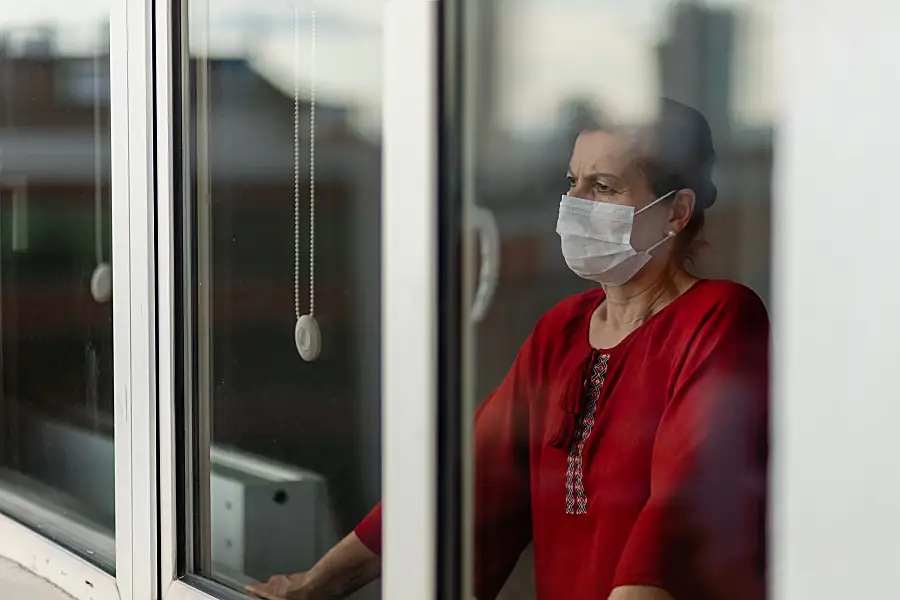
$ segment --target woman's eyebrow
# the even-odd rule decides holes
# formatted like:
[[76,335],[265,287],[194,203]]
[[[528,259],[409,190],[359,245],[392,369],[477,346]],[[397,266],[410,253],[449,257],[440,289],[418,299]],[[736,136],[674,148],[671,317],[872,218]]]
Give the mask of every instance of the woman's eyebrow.
[[[590,172],[585,174],[584,177],[589,179],[610,178],[618,180],[622,180],[619,176],[613,173],[605,172],[597,171],[599,172]],[[570,168],[568,171],[568,176],[573,178],[573,170]]]

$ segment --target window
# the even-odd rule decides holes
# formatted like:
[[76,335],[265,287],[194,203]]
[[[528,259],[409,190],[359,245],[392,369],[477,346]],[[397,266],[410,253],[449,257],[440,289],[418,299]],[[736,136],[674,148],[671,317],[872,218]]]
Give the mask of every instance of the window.
[[[175,44],[182,102],[175,105],[183,184],[177,191],[176,215],[182,225],[175,271],[177,278],[177,423],[180,507],[180,574],[196,575],[236,589],[253,580],[308,569],[375,506],[381,496],[380,377],[380,222],[381,204],[380,77],[381,24],[380,3],[287,1],[267,4],[215,1],[183,4],[174,10],[185,20]],[[300,320],[313,322],[315,330],[296,331]],[[363,592],[360,598],[379,598],[377,587]],[[310,338],[314,346],[297,349]]]
[[149,13],[137,4],[99,2],[72,4],[68,2],[6,8],[2,17],[0,155],[0,321],[2,328],[2,393],[0,405],[0,556],[22,564],[78,600],[134,600],[152,597],[157,578],[155,547],[157,537],[155,276],[154,261],[152,64]]
[[[111,570],[115,564],[115,505],[111,219],[108,5],[100,4],[83,18],[46,6],[24,24],[7,11],[0,27],[0,213],[0,315],[2,378],[0,406],[0,509]],[[74,29],[82,32],[76,41],[65,37]]]
[[[483,597],[544,599],[650,580],[660,545],[633,543],[634,533],[688,535],[695,524],[735,526],[717,540],[752,552],[753,574],[768,566],[770,598],[880,597],[894,586],[900,488],[895,483],[899,288],[887,267],[897,238],[891,190],[898,157],[895,98],[889,94],[897,39],[882,3],[749,0],[381,0],[201,0],[8,2],[0,15],[0,598],[27,594],[5,585],[20,565],[78,600],[239,600],[245,583],[310,567],[384,497],[382,582],[357,591],[354,600]],[[684,479],[657,477],[688,445],[663,443],[688,362],[673,332],[690,318],[658,328],[688,295],[714,285],[736,290],[758,310],[734,320],[757,344],[744,353],[709,352],[764,370],[762,306],[773,316],[770,414],[741,414],[767,393],[728,376],[726,422],[751,423],[750,436],[721,436],[686,468],[715,465],[754,500],[742,519],[730,520],[727,484],[662,499]],[[635,331],[590,330],[605,317],[594,279],[610,277],[594,247],[572,245],[559,209],[600,206],[637,189],[663,207],[704,199],[705,226],[687,265],[699,278],[742,284],[694,283],[656,313],[637,314]],[[746,590],[722,561],[735,553],[694,554],[704,545],[685,543],[659,578],[692,574],[731,598]],[[630,245],[658,256],[680,247],[686,229],[644,227],[679,221],[673,211],[636,215]],[[568,369],[528,360],[539,337],[553,354],[580,348],[592,359],[562,387],[554,377]],[[641,393],[628,385],[649,381],[658,365],[678,365],[672,392]],[[630,553],[630,569],[576,551],[605,545],[615,535]],[[560,298],[596,300],[556,330]],[[672,111],[693,123],[690,135],[660,133]],[[629,182],[624,191],[588,169],[604,162]],[[663,330],[637,357],[623,358],[643,332]],[[771,423],[770,478],[763,461],[766,416]],[[626,412],[642,402],[667,414],[658,418]],[[590,527],[597,512],[615,513],[609,528]],[[658,509],[660,522],[621,527]],[[759,552],[766,508],[770,553]],[[748,456],[759,469],[749,473],[731,466]],[[691,106],[711,128],[706,141]],[[681,590],[675,600],[710,595]]]
[[[618,522],[628,518],[631,479],[617,478],[615,465],[652,447],[651,436],[641,451],[639,430],[656,417],[618,411],[616,402],[635,402],[654,393],[630,388],[617,380],[628,364],[640,366],[650,378],[656,361],[671,355],[662,340],[645,354],[628,356],[628,347],[613,349],[595,365],[596,399],[588,385],[573,421],[575,441],[551,448],[552,425],[543,439],[543,405],[550,421],[563,419],[554,385],[567,367],[528,363],[529,335],[565,347],[584,343],[580,337],[569,341],[557,318],[562,300],[598,288],[597,282],[578,277],[567,266],[566,257],[577,267],[583,254],[568,255],[557,231],[561,195],[594,198],[570,170],[610,166],[614,151],[595,139],[622,139],[659,118],[670,99],[698,110],[710,125],[716,160],[710,178],[719,191],[686,267],[699,278],[736,280],[770,303],[770,238],[772,139],[776,111],[772,65],[768,62],[773,32],[772,2],[525,2],[507,0],[496,2],[459,2],[455,21],[445,20],[445,38],[461,44],[459,62],[444,72],[458,91],[459,117],[447,129],[462,140],[441,139],[448,159],[441,202],[462,199],[458,220],[470,223],[468,247],[461,255],[463,342],[453,342],[454,326],[443,327],[444,368],[452,373],[441,380],[442,403],[459,406],[452,371],[462,372],[463,422],[471,427],[471,411],[500,386],[475,428],[474,482],[455,479],[451,463],[442,463],[445,485],[452,490],[471,484],[481,516],[500,504],[494,523],[463,521],[461,543],[474,535],[474,549],[465,555],[461,569],[477,568],[476,595],[506,583],[500,598],[534,598],[536,584],[541,598],[564,595],[560,562],[568,564],[567,590],[596,588],[596,597],[606,597],[614,586],[615,561],[608,570],[578,567],[579,559],[603,563],[600,558],[575,554],[578,533],[565,529],[567,517],[595,535],[583,548],[609,547],[624,552],[607,527],[602,533],[590,513],[599,512]],[[512,386],[517,403],[533,402],[526,448],[530,473],[521,481],[494,473],[506,447],[495,440],[512,434],[490,416]],[[672,185],[699,188],[701,164],[695,172],[680,174]],[[666,141],[685,154],[694,151],[686,134],[673,133]],[[467,511],[466,499],[441,513],[439,523]],[[657,326],[639,314],[644,322],[627,343],[638,349],[641,333]],[[542,380],[516,374],[516,370],[556,369]],[[639,251],[666,237],[661,224],[655,240],[631,238]],[[520,556],[522,560],[507,581],[510,569],[489,567]],[[454,420],[444,418],[441,439],[453,439]],[[457,291],[448,287],[439,301],[452,307]],[[442,220],[442,235],[452,239],[454,220]],[[748,425],[764,431],[765,419],[748,420]],[[635,236],[641,234],[641,220],[656,218],[635,216]],[[760,488],[767,478],[763,467],[755,471]],[[610,192],[607,202],[621,203],[622,194]],[[592,306],[565,327],[591,316]],[[443,581],[458,596],[451,573]],[[499,530],[504,543],[484,538]],[[633,184],[621,183],[627,196]],[[658,314],[679,308],[675,302]]]

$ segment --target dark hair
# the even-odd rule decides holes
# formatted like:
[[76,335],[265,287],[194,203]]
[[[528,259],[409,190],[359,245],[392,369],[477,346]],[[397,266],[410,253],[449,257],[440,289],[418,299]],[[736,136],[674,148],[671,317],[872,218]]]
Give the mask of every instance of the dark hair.
[[691,260],[705,222],[705,211],[714,204],[717,197],[717,189],[711,177],[716,155],[713,145],[711,129],[707,121],[698,110],[667,98],[661,98],[659,109],[653,119],[633,132],[637,165],[647,179],[654,194],[661,196],[674,190],[691,189],[695,193],[696,201],[691,219],[677,240],[682,259]]

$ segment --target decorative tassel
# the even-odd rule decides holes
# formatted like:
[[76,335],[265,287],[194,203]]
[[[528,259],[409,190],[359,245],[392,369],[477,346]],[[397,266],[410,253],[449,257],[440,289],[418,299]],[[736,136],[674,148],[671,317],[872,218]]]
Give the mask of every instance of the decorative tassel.
[[560,449],[567,451],[572,444],[575,431],[576,419],[580,414],[587,381],[588,371],[593,365],[600,351],[593,350],[583,362],[579,365],[574,374],[567,382],[559,399],[559,404],[563,413],[562,422],[550,441],[551,446]]
[[560,449],[566,449],[570,446],[572,437],[574,433],[575,423],[575,416],[567,413],[563,417],[562,422],[552,438],[550,443],[552,447]]

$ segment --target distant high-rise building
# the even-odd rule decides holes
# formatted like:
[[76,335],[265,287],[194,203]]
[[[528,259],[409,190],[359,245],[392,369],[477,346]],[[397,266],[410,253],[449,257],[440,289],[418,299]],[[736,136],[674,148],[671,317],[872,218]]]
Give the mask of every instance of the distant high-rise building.
[[719,200],[707,217],[705,239],[715,251],[701,253],[698,266],[703,276],[732,278],[748,284],[764,298],[769,297],[769,257],[772,151],[770,129],[748,129],[738,122],[731,110],[733,82],[737,13],[726,8],[711,8],[689,1],[678,3],[671,12],[669,33],[657,48],[661,94],[698,109],[710,123],[717,153],[717,163],[713,177],[719,189]]
[[730,108],[732,59],[734,54],[735,16],[731,10],[709,8],[693,2],[686,2],[675,5],[671,18],[669,34],[659,45],[658,50],[661,90],[662,95],[687,104],[701,111],[710,123],[715,136],[726,140],[731,130]]

